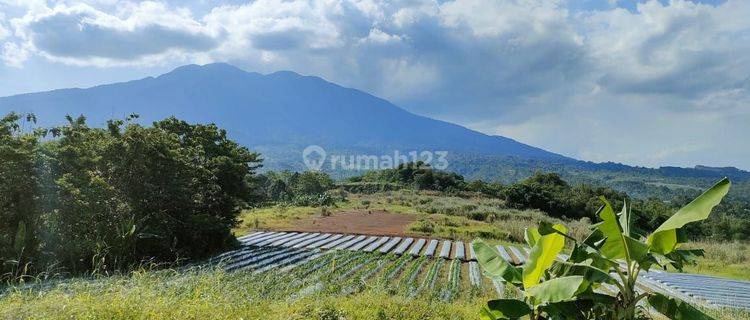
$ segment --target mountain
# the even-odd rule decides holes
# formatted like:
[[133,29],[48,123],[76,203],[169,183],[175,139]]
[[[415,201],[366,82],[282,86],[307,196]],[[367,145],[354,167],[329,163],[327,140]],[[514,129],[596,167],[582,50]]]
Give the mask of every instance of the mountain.
[[[735,180],[749,180],[750,172],[732,168],[716,168],[701,166],[693,168],[662,167],[656,169],[630,166],[614,163],[596,163],[580,161],[524,144],[506,137],[486,135],[458,125],[413,114],[385,100],[355,89],[346,88],[313,76],[303,76],[286,70],[266,75],[245,71],[227,64],[218,63],[200,66],[187,65],[160,76],[81,89],[63,89],[0,98],[0,113],[14,111],[35,113],[41,127],[62,124],[66,115],[85,115],[90,125],[103,126],[107,120],[137,113],[143,123],[174,116],[192,122],[206,123],[212,122],[227,130],[232,138],[265,156],[265,169],[283,169],[304,170],[302,150],[309,145],[320,145],[330,154],[392,155],[395,149],[403,154],[412,151],[449,151],[450,169],[471,178],[496,179],[507,183],[524,178],[539,170],[558,172],[571,181],[602,184],[645,195],[666,190],[693,190],[704,187],[720,177],[727,176]],[[348,172],[337,176],[353,175],[359,172]]]
[[106,120],[136,113],[146,122],[174,115],[181,119],[193,122],[213,122],[226,129],[234,139],[250,147],[276,146],[283,145],[299,148],[314,144],[329,149],[344,149],[357,152],[428,151],[443,150],[452,152],[510,156],[566,161],[572,159],[500,136],[490,136],[450,123],[436,120],[410,113],[387,101],[358,90],[343,87],[313,76],[303,76],[286,70],[266,75],[244,71],[228,64],[217,63],[202,66],[194,65],[183,66],[161,76],[82,89],[65,89],[0,98],[0,112],[16,111],[36,113],[42,125],[60,124],[66,114],[85,115],[92,125],[103,125]]

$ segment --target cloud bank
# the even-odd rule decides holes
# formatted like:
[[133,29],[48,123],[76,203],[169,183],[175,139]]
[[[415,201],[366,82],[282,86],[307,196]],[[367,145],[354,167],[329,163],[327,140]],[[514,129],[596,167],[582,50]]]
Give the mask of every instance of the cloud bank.
[[226,3],[207,8],[204,2],[163,2],[117,3],[106,1],[39,3],[33,5],[5,4],[21,14],[0,18],[1,57],[6,66],[19,68],[36,57],[68,65],[101,67],[130,66],[138,67],[193,62],[227,61],[251,71],[269,72],[285,69],[322,76],[337,83],[362,89],[393,101],[414,112],[457,122],[491,134],[502,134],[567,155],[595,161],[611,160],[650,166],[665,164],[690,165],[698,164],[735,165],[750,169],[750,127],[750,6],[750,1],[734,0],[708,4],[689,1],[643,1],[627,9],[613,4],[585,7],[580,1],[544,0],[493,1],[489,0],[411,1],[338,0],[259,0],[247,3]]

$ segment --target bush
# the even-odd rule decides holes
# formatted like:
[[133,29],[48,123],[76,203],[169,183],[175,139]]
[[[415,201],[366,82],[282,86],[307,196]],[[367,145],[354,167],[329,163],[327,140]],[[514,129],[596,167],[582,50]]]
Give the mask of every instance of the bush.
[[[40,199],[41,186],[39,181],[43,176],[43,170],[38,170],[43,159],[38,150],[40,135],[22,132],[20,123],[22,116],[18,114],[12,113],[0,119],[0,182],[0,238],[0,281],[3,274],[14,278],[27,272],[28,267],[34,268],[38,252],[39,230],[41,216]],[[34,121],[34,117],[28,117],[27,121]]]
[[361,176],[350,179],[349,182],[366,183],[374,183],[383,185],[392,184],[412,187],[421,190],[430,190],[450,192],[458,192],[466,189],[463,176],[454,173],[435,170],[428,165],[422,162],[417,162],[413,163],[405,163],[399,164],[397,168],[377,171],[371,171]]
[[470,214],[470,218],[477,221],[486,221],[489,215],[489,213],[484,211],[475,211]]
[[295,197],[291,202],[292,205],[297,206],[310,206],[314,207],[325,206],[331,206],[335,204],[335,199],[327,194],[321,194],[319,195],[300,195]]
[[261,201],[266,202],[282,202],[301,203],[302,206],[306,203],[320,205],[324,204],[319,200],[315,200],[335,187],[334,182],[328,174],[314,171],[300,172],[285,171],[275,172],[271,171],[250,179],[249,183],[256,187],[255,197]]
[[384,182],[346,182],[338,185],[339,187],[348,192],[362,194],[372,194],[380,192],[384,192],[400,190],[404,188],[404,186],[400,184],[396,183]]
[[431,234],[435,232],[435,223],[428,219],[420,219],[411,229],[414,231],[429,234]]

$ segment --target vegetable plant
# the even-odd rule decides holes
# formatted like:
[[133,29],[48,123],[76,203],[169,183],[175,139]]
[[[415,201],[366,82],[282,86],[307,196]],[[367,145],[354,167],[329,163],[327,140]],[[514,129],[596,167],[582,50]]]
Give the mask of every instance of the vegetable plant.
[[[687,224],[707,219],[711,211],[729,191],[730,181],[725,178],[683,207],[648,235],[633,227],[630,209],[626,202],[618,214],[604,197],[600,198],[603,204],[597,214],[601,221],[592,226],[592,232],[584,239],[579,241],[568,235],[567,228],[560,224],[540,223],[538,227],[525,229],[525,240],[531,248],[529,257],[524,265],[516,267],[504,260],[495,249],[478,239],[473,245],[476,255],[485,275],[494,280],[501,280],[519,289],[522,293],[522,299],[500,299],[488,301],[481,311],[482,319],[515,319],[525,317],[532,319],[632,319],[647,318],[650,311],[655,311],[670,319],[712,319],[704,313],[681,300],[654,292],[639,290],[637,286],[640,273],[653,268],[673,268],[681,271],[684,265],[703,255],[703,250],[682,249],[681,245],[687,241],[681,229]],[[564,248],[566,240],[573,242],[572,249],[569,255],[560,255]],[[604,286],[613,290],[598,290]]]

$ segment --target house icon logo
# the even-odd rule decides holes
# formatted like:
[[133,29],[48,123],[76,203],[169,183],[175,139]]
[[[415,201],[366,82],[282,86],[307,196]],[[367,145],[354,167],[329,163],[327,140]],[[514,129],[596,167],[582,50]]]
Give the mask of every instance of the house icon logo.
[[303,150],[302,155],[303,161],[309,170],[320,171],[325,161],[327,154],[325,150],[321,147],[317,145],[312,145],[307,147]]

